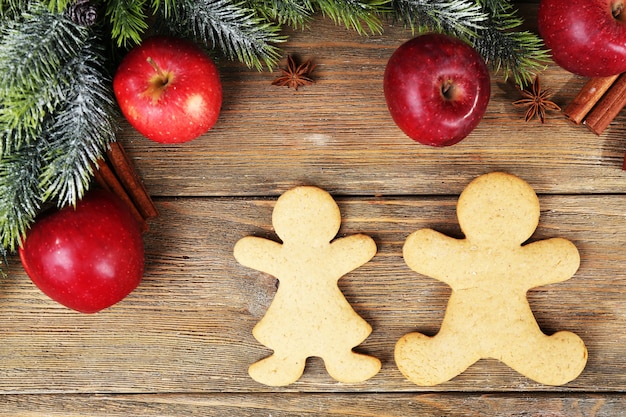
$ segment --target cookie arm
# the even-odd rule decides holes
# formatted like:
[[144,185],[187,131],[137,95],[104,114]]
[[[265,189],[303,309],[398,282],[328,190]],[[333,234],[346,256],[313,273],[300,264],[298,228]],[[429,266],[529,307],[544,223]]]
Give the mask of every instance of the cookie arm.
[[375,242],[371,237],[363,234],[357,234],[335,240],[331,243],[330,252],[332,259],[335,264],[336,271],[339,278],[371,260],[376,253],[377,249]]
[[411,234],[407,239],[403,247],[403,256],[406,263],[410,268],[416,272],[443,282],[453,287],[457,277],[459,266],[455,259],[458,255],[462,242],[431,229],[421,229]]
[[281,262],[279,258],[282,245],[274,241],[258,237],[248,236],[239,240],[235,245],[233,252],[235,259],[242,265],[271,275],[277,277],[277,271],[280,267]]
[[538,286],[561,282],[569,279],[575,274],[579,267],[580,263],[580,258],[579,253],[575,245],[567,239],[559,238],[552,238],[545,240],[537,241],[524,246],[523,251],[529,265],[532,265],[531,272],[528,276],[528,283],[531,288]]

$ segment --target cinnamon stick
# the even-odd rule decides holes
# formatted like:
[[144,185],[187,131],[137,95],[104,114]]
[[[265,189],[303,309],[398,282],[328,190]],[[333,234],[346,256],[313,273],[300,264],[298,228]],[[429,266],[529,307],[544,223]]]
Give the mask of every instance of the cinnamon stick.
[[158,212],[141,179],[135,170],[131,162],[124,149],[119,142],[114,142],[110,144],[110,149],[107,153],[110,163],[120,181],[140,212],[144,219],[150,219],[158,216]]
[[118,179],[107,163],[104,159],[99,159],[97,168],[93,170],[95,179],[101,187],[115,194],[124,201],[131,211],[133,215],[138,221],[143,232],[148,231],[148,226],[146,220],[138,210],[135,204],[126,192],[120,181]]
[[593,132],[597,135],[603,134],[603,132],[626,105],[626,74],[621,74],[610,87],[598,102],[594,108],[590,111],[584,121],[584,124]]
[[564,113],[568,118],[570,120],[576,124],[581,124],[587,115],[614,83],[620,74],[607,77],[597,77],[589,79],[587,83],[583,87],[575,98],[568,105],[564,110]]

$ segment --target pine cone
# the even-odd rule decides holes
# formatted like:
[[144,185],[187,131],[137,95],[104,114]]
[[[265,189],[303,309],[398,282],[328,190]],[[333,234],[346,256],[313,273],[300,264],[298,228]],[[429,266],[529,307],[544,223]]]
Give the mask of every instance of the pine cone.
[[69,5],[67,10],[67,14],[70,19],[75,23],[86,27],[91,26],[97,22],[98,16],[98,10],[96,6],[92,4],[90,0],[77,0]]

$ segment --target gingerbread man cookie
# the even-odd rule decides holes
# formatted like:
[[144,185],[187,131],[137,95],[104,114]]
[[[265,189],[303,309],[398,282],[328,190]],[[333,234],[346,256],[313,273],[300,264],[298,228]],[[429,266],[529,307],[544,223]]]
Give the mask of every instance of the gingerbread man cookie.
[[379,372],[381,364],[377,358],[353,352],[352,348],[365,340],[372,331],[371,326],[356,313],[343,295],[337,284],[341,277],[369,261],[376,254],[376,245],[370,237],[362,234],[353,235],[331,241],[339,231],[341,220],[339,208],[331,196],[325,191],[316,187],[304,186],[287,191],[278,199],[272,214],[272,222],[276,233],[283,244],[257,237],[244,237],[235,244],[234,255],[237,261],[243,265],[272,275],[279,280],[278,290],[264,317],[253,329],[253,334],[258,341],[274,351],[272,355],[250,366],[249,373],[255,381],[272,386],[284,386],[296,381],[303,374],[306,358],[314,356],[323,358],[328,374],[338,381],[352,383],[365,381]]
[[454,239],[430,229],[418,230],[409,236],[404,245],[403,254],[406,263],[413,271],[447,283],[452,291],[440,330],[433,338],[417,333],[408,333],[396,343],[395,358],[398,368],[410,380],[418,385],[431,386],[450,380],[482,358],[496,358],[532,380],[549,385],[561,385],[575,379],[586,366],[587,351],[583,341],[574,333],[561,331],[549,336],[543,333],[536,322],[526,297],[527,290],[538,286],[565,281],[572,277],[578,269],[580,260],[578,250],[570,241],[558,237],[522,245],[534,233],[539,221],[540,212],[538,199],[533,189],[524,181],[512,175],[497,172],[481,176],[472,181],[461,194],[457,204],[457,217],[465,239]]

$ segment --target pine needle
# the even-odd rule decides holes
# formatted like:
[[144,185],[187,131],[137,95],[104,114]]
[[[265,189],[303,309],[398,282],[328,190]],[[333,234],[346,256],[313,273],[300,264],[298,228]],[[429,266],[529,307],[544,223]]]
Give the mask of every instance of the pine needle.
[[549,60],[549,53],[544,47],[543,41],[535,34],[527,31],[515,31],[522,23],[522,19],[518,17],[516,11],[508,1],[490,0],[498,3],[497,8],[491,9],[490,19],[486,22],[485,27],[479,30],[476,37],[471,41],[474,47],[495,72],[502,72],[505,79],[512,76],[516,84],[523,88],[532,82],[535,75],[544,69],[546,64]]
[[[106,15],[111,23],[111,36],[116,42],[119,47],[130,47],[141,43],[142,36],[148,27],[147,18],[145,7],[146,0],[107,0]],[[169,1],[165,0],[166,5],[170,5]]]
[[476,35],[477,30],[482,28],[489,17],[481,5],[472,0],[393,0],[394,18],[415,32],[423,32],[432,31],[446,33],[467,40]]
[[39,195],[39,175],[43,161],[36,146],[30,145],[23,148],[0,161],[0,239],[4,248],[11,252],[16,251],[28,228],[33,222],[41,207],[41,199]]
[[382,23],[380,19],[380,14],[384,10],[380,7],[389,1],[379,1],[339,0],[317,0],[316,5],[321,11],[323,15],[328,17],[336,24],[344,24],[346,28],[354,30],[361,35],[372,34],[381,34],[383,31]]
[[170,22],[172,29],[182,35],[194,38],[196,41],[220,49],[229,59],[236,59],[250,67],[261,70],[264,64],[269,68],[273,68],[276,64],[280,57],[280,52],[274,43],[284,42],[285,38],[279,35],[280,27],[258,17],[255,12],[245,7],[226,0],[178,0],[176,19]]
[[268,21],[272,21],[282,25],[286,25],[296,29],[304,29],[309,21],[310,21],[315,10],[311,0],[251,0],[246,3],[247,7],[255,11],[259,16]]

